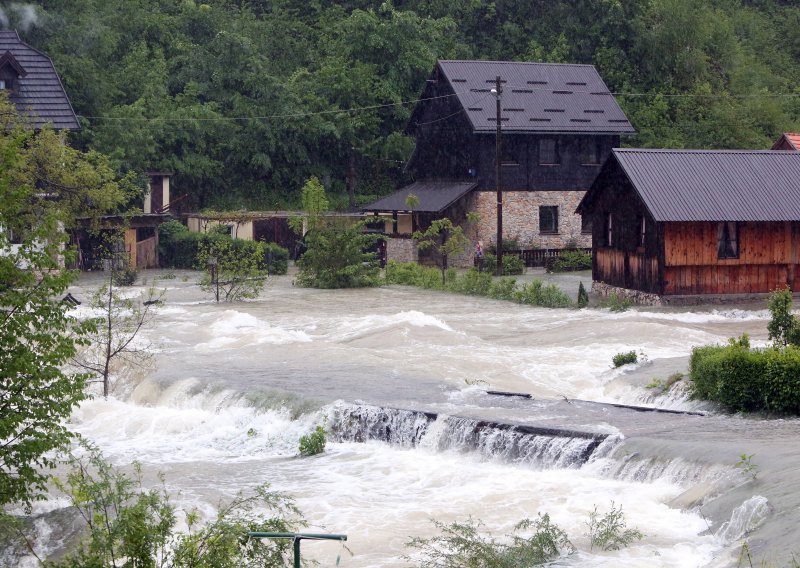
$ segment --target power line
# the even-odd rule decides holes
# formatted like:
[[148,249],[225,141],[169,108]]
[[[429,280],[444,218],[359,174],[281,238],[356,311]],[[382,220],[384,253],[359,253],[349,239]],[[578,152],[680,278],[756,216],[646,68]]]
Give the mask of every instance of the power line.
[[[373,110],[416,104],[423,102],[450,98],[476,91],[470,90],[432,97],[346,109],[335,109],[313,112],[280,114],[246,117],[242,116],[234,117],[215,117],[211,118],[193,117],[180,117],[176,118],[162,117],[149,118],[145,117],[125,117],[76,115],[81,119],[92,121],[149,122],[237,122],[298,119],[324,115],[353,114]],[[611,96],[625,98],[630,97],[728,99],[800,98],[800,93],[716,94],[683,93],[637,92],[606,92]],[[553,89],[532,88],[528,85],[516,85],[506,84],[506,89],[523,88],[528,92],[553,94]],[[462,113],[461,110],[448,115],[419,125],[426,125],[442,121]],[[575,94],[594,94],[594,91],[582,90],[571,90]],[[488,95],[484,95],[474,103],[482,102]]]

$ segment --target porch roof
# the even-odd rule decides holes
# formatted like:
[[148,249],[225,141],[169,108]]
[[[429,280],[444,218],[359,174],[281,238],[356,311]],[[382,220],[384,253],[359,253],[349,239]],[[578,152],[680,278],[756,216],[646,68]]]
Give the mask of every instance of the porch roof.
[[439,213],[457,201],[478,185],[476,182],[430,181],[417,181],[363,208],[364,211],[377,212],[402,211],[411,211],[412,209],[407,203],[408,196],[412,194],[417,197],[418,203],[413,207],[413,211]]

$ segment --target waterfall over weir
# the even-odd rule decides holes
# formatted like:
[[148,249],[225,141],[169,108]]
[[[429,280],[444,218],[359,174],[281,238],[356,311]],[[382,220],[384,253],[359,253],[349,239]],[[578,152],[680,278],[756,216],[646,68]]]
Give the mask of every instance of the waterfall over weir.
[[329,428],[333,437],[339,441],[364,442],[368,440],[378,440],[402,447],[426,447],[436,451],[475,452],[488,459],[527,465],[543,469],[579,467],[598,454],[606,454],[610,446],[616,442],[616,438],[604,434],[539,427],[529,425],[491,421],[426,412],[361,404],[357,405],[336,405]]

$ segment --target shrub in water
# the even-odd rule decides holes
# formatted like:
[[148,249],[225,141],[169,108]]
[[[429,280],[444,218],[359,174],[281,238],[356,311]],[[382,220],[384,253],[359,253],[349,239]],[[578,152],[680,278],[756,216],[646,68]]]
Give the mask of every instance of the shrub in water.
[[545,286],[541,280],[535,279],[515,292],[515,300],[519,303],[553,308],[558,307],[567,307],[573,303],[568,296],[556,286],[551,284]]
[[619,367],[626,364],[637,363],[638,359],[637,353],[634,351],[623,353],[618,353],[612,357],[612,361],[615,368]]
[[636,540],[640,540],[645,536],[637,529],[630,529],[626,527],[626,523],[621,507],[617,509],[612,501],[610,511],[602,516],[598,514],[596,505],[589,517],[586,536],[590,538],[590,549],[598,548],[605,551],[616,550],[627,546]]
[[495,299],[513,301],[516,288],[516,279],[508,277],[502,277],[492,281],[488,294],[490,298]]
[[311,456],[319,454],[324,451],[326,443],[326,432],[322,426],[318,425],[311,434],[302,436],[299,441],[299,452],[301,456]]
[[580,282],[579,285],[577,301],[577,308],[583,308],[588,306],[589,301],[588,294],[582,282]]

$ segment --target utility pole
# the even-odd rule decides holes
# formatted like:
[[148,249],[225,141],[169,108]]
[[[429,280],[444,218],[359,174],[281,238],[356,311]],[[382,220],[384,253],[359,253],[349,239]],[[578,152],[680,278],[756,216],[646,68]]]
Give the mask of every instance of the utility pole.
[[502,152],[501,129],[501,98],[502,94],[501,77],[497,75],[496,80],[496,85],[492,92],[496,98],[496,185],[497,215],[496,256],[497,261],[496,272],[496,276],[502,276],[503,272],[503,268],[502,259],[503,255],[502,244],[502,213],[503,201],[501,185],[501,160]]

